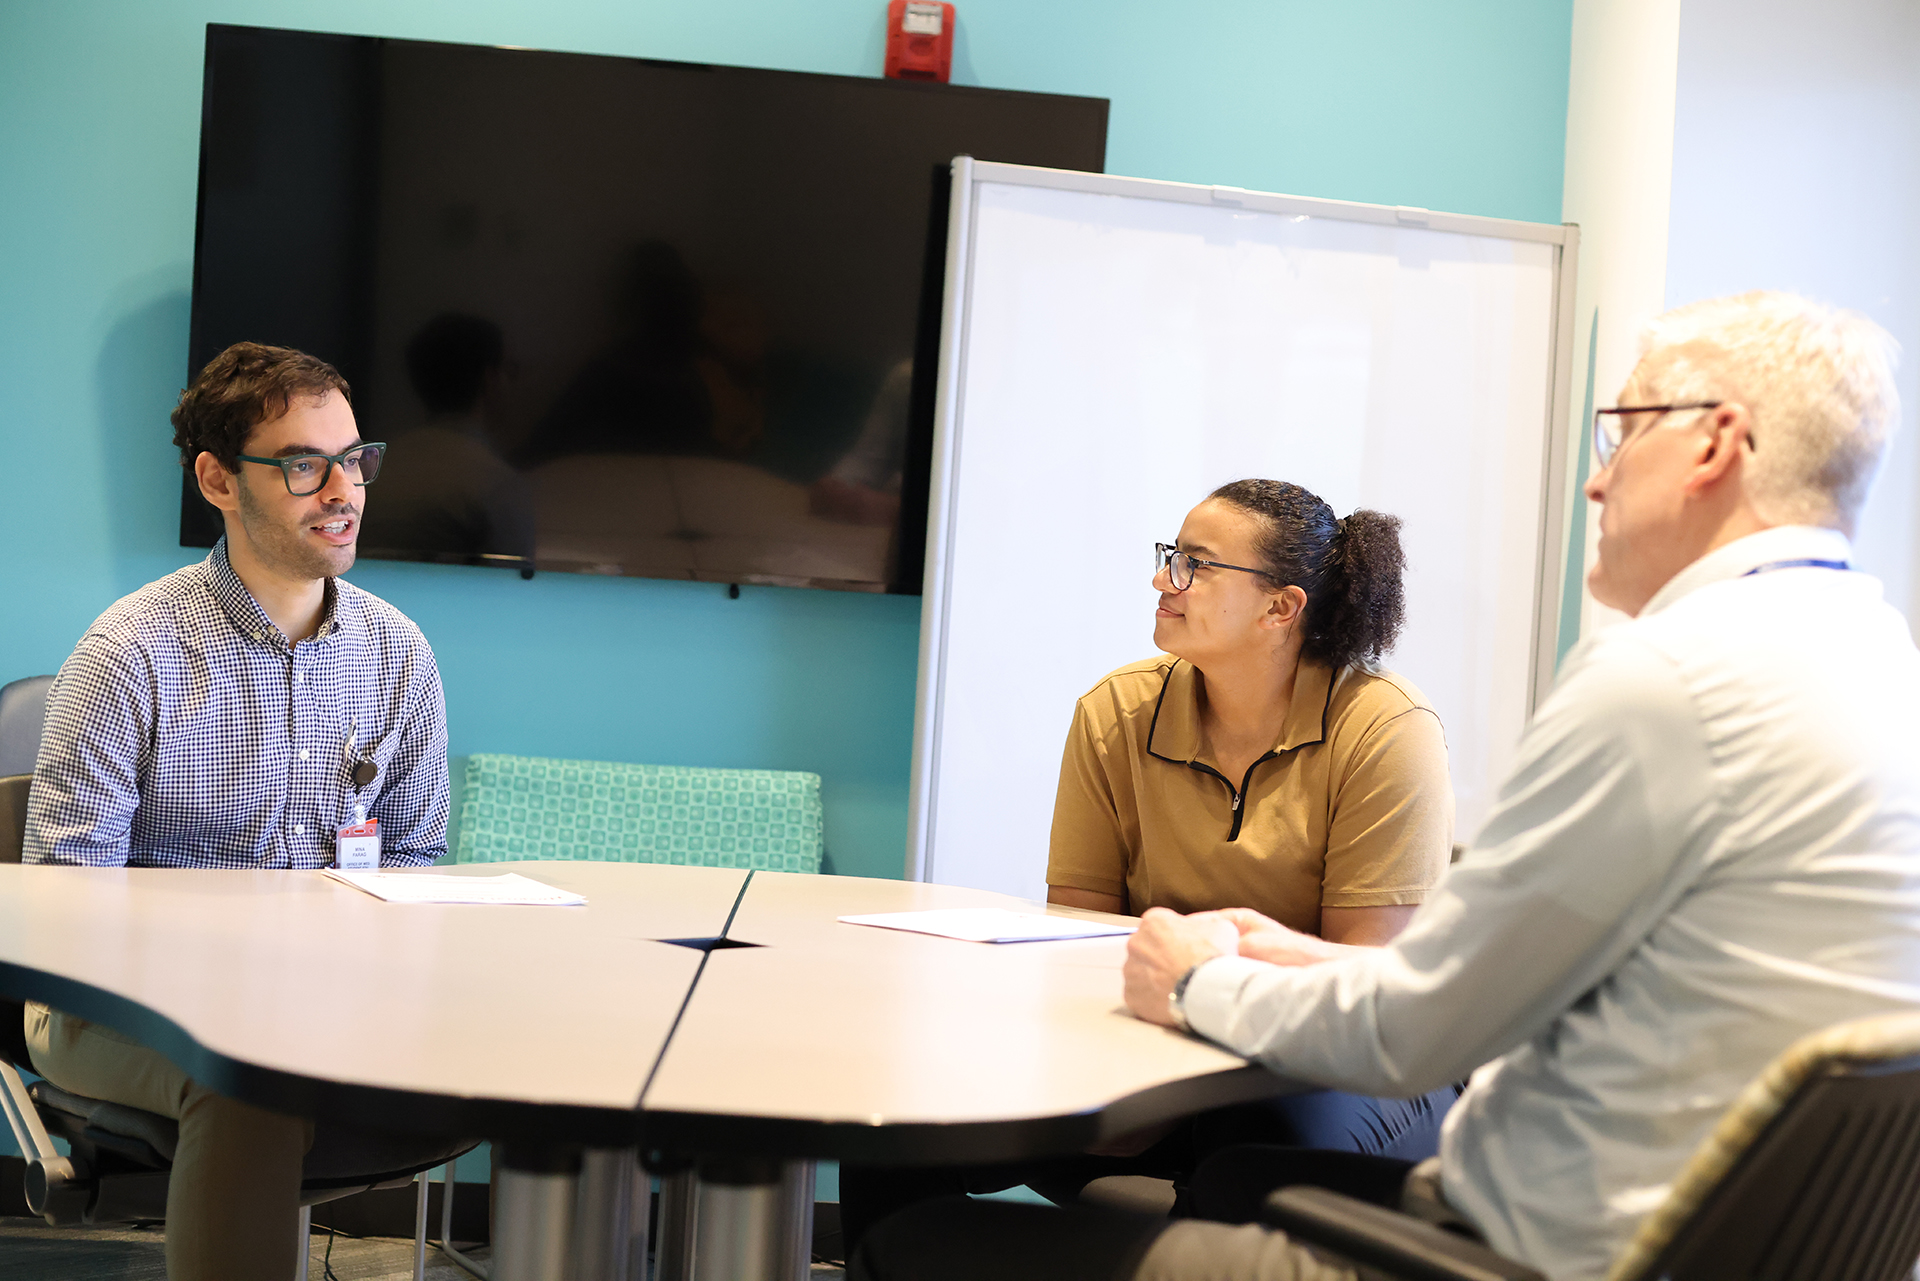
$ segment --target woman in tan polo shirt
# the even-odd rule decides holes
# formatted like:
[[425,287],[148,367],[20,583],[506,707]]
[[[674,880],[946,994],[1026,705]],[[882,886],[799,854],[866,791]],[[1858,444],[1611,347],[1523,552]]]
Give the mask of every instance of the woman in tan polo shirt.
[[[1243,906],[1334,942],[1378,946],[1398,933],[1447,865],[1452,840],[1452,799],[1442,726],[1415,686],[1377,665],[1402,626],[1402,557],[1396,517],[1362,510],[1340,520],[1318,496],[1285,481],[1243,480],[1219,488],[1188,515],[1175,545],[1160,545],[1154,639],[1161,655],[1111,672],[1079,701],[1067,742],[1052,829],[1048,875],[1050,902],[1137,915],[1157,904],[1185,913]],[[1189,1138],[1199,1155],[1230,1142],[1277,1143],[1418,1158],[1433,1154],[1451,1088],[1417,1100],[1389,1100],[1318,1091],[1199,1117]]]
[[1429,703],[1408,681],[1376,666],[1399,632],[1403,613],[1398,519],[1364,510],[1341,520],[1311,492],[1283,481],[1245,480],[1222,487],[1189,514],[1175,546],[1160,544],[1154,638],[1161,655],[1112,671],[1079,701],[1067,742],[1052,829],[1047,879],[1052,902],[1136,915],[1153,905],[1189,912],[1249,906],[1294,928],[1343,943],[1380,944],[1394,936],[1448,863],[1453,807],[1441,726]]
[[[1111,672],[1079,701],[1069,734],[1054,815],[1048,873],[1049,902],[1136,915],[1157,904],[1183,912],[1249,906],[1293,928],[1346,944],[1382,944],[1397,934],[1449,861],[1453,802],[1440,722],[1416,687],[1376,665],[1402,626],[1402,558],[1396,517],[1362,510],[1340,521],[1322,500],[1295,484],[1245,479],[1218,489],[1187,516],[1176,545],[1161,549],[1154,639],[1161,655]],[[1141,1151],[1008,1166],[930,1169],[841,1167],[841,1218],[849,1252],[870,1223],[921,1198],[957,1192],[988,1193],[1025,1183],[1064,1203],[1101,1175],[1135,1173],[1172,1178],[1178,1188],[1202,1158],[1237,1144],[1279,1144],[1421,1159],[1434,1153],[1440,1120],[1456,1094],[1451,1087],[1414,1100],[1378,1099],[1323,1090],[1205,1113],[1139,1144]]]

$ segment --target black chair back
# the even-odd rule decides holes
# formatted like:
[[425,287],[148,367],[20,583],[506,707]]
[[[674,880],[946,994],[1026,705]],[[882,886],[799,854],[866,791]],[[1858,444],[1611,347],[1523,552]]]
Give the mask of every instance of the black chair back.
[[[42,735],[47,694],[54,677],[38,676],[17,680],[0,687],[0,864],[21,862],[29,786]],[[0,999],[0,1057],[31,1071],[23,1027],[24,1008],[20,1002]]]
[[33,1071],[24,1030],[24,1004],[17,1001],[0,999],[0,1059],[12,1064],[24,1071]]
[[46,700],[53,676],[37,676],[17,680],[0,687],[0,863],[19,863],[22,857],[28,792],[43,732]]
[[[0,863],[20,863],[24,832],[27,794],[31,774],[0,779]],[[24,1032],[24,1006],[21,1002],[0,998],[0,1058],[26,1070],[32,1070]]]
[[1920,1056],[1900,1060],[1829,1064],[1803,1082],[1642,1276],[1680,1281],[1893,1281],[1910,1276],[1920,1255]]
[[14,681],[0,687],[0,777],[28,775],[33,773],[43,731],[47,694],[54,678],[50,676],[35,676]]
[[0,864],[17,864],[22,862],[28,798],[32,774],[23,774],[9,777],[0,777]]

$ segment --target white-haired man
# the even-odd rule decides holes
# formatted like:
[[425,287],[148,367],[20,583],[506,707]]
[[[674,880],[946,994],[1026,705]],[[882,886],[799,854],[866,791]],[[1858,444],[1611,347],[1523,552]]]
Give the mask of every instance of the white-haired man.
[[[1579,645],[1522,740],[1516,765],[1478,839],[1392,944],[1344,949],[1248,913],[1148,913],[1129,946],[1125,998],[1139,1017],[1190,1029],[1294,1078],[1364,1093],[1410,1096],[1473,1073],[1442,1131],[1438,1192],[1492,1246],[1562,1281],[1599,1277],[1742,1086],[1798,1035],[1847,1018],[1920,1007],[1920,758],[1910,739],[1920,715],[1920,651],[1875,581],[1851,568],[1849,537],[1897,416],[1889,340],[1867,321],[1784,295],[1759,293],[1695,304],[1658,318],[1618,404],[1595,416],[1599,470],[1586,489],[1603,511],[1593,594],[1634,618]],[[1028,1207],[927,1205],[878,1227],[853,1275],[1027,1275],[1018,1259],[995,1256],[1013,1240],[1057,1277],[1353,1278],[1355,1271],[1247,1221],[1272,1186],[1319,1182],[1390,1204],[1404,1193],[1409,1168],[1357,1157],[1325,1171],[1288,1149],[1225,1151],[1195,1174],[1195,1211],[1228,1222],[1116,1220]]]

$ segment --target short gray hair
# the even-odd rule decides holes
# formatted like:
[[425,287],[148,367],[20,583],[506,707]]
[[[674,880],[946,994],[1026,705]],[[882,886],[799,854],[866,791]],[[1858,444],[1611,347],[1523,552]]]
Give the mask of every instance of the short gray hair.
[[1663,365],[1656,375],[1663,395],[1677,401],[1736,400],[1751,412],[1753,446],[1746,489],[1757,513],[1771,523],[1827,526],[1851,533],[1899,419],[1899,405],[1893,370],[1899,348],[1889,334],[1868,318],[1782,292],[1756,291],[1689,304],[1656,317],[1642,334],[1642,353]]

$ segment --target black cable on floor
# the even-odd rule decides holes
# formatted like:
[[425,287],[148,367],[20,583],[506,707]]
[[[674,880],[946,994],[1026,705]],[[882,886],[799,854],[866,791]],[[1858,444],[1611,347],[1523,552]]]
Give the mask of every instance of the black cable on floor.
[[330,1262],[331,1251],[335,1237],[335,1230],[330,1224],[327,1229],[328,1233],[328,1240],[326,1250],[323,1256],[323,1281],[340,1281],[336,1273],[332,1270]]

